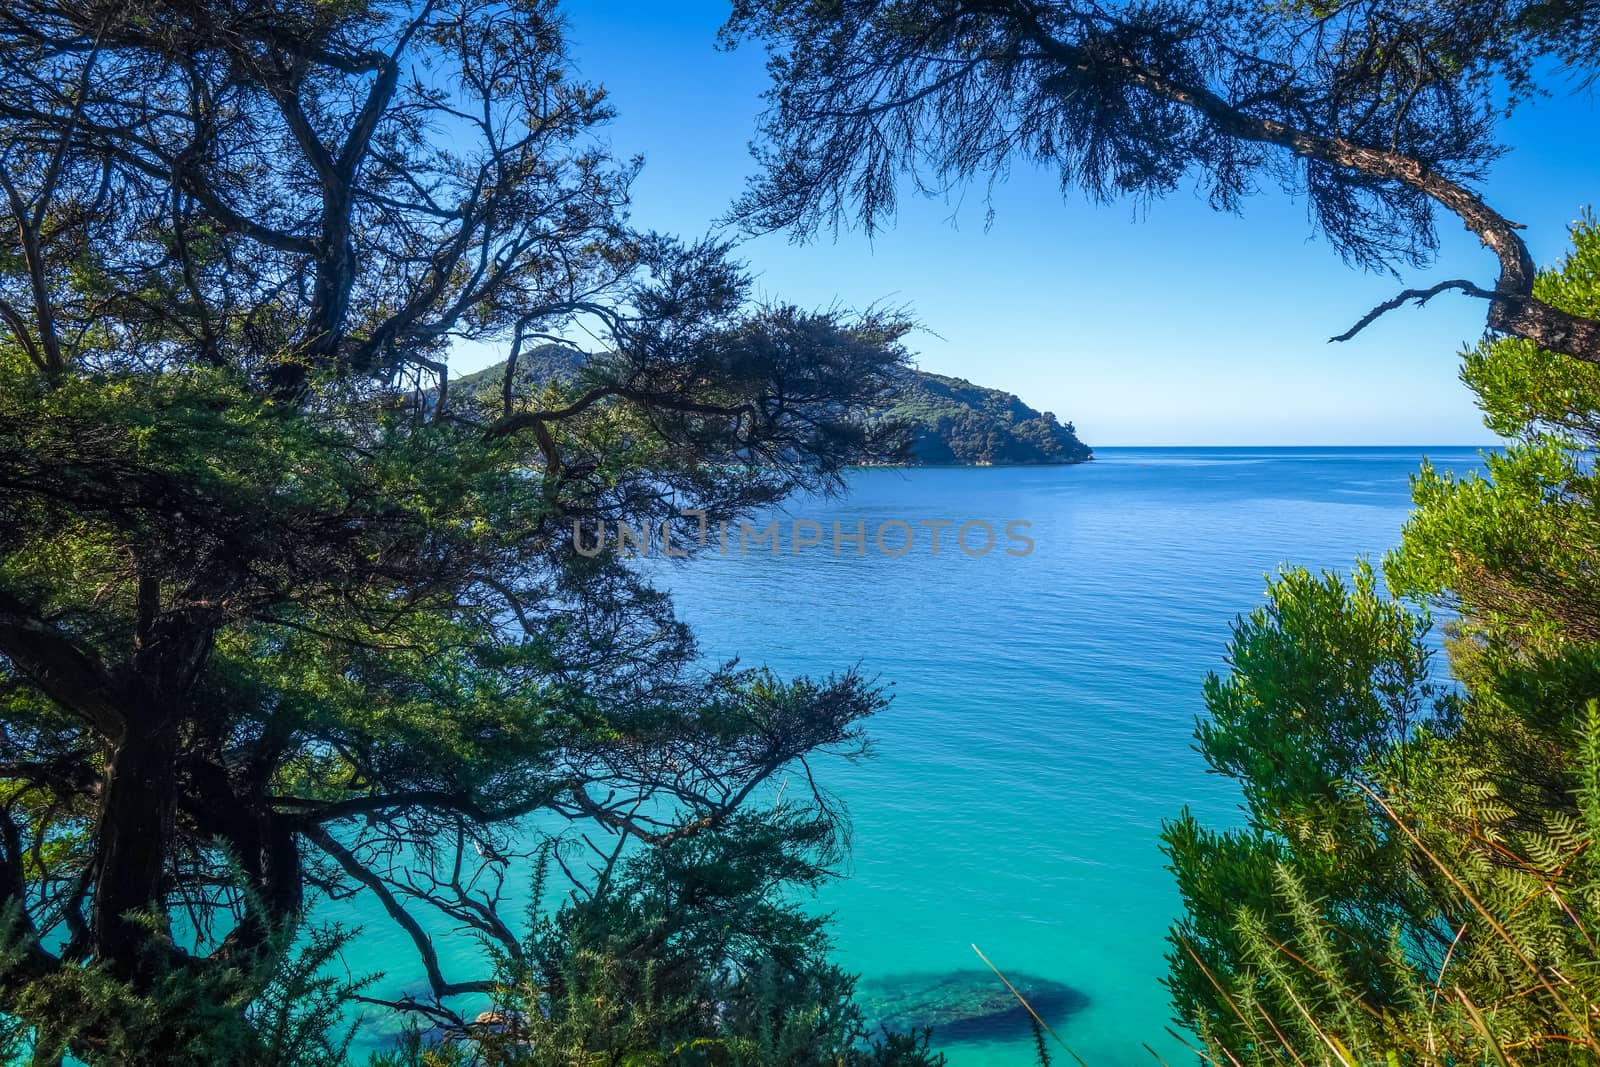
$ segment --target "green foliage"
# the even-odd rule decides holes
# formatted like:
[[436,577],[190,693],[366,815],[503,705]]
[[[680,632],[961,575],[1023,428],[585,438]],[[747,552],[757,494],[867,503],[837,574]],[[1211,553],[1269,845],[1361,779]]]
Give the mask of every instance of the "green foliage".
[[[370,984],[370,979],[353,979],[344,972],[338,956],[353,934],[336,927],[316,927],[300,934],[288,929],[274,933],[270,949],[236,965],[199,972],[169,969],[153,983],[139,987],[116,976],[104,962],[69,966],[20,985],[14,995],[15,1012],[0,1027],[0,1052],[8,1063],[28,1059],[37,1064],[58,1063],[70,1050],[88,1062],[113,1064],[137,1061],[157,1049],[162,1062],[181,1067],[206,1067],[222,1063],[251,1067],[321,1067],[344,1062],[358,1020],[345,1017],[357,995]],[[13,965],[29,944],[14,906],[0,920],[0,972]]]
[[974,385],[964,380],[918,371],[905,372],[892,401],[878,417],[903,423],[911,428],[913,461],[928,464],[1003,465],[1080,462],[1092,458],[1091,450],[1077,439],[1073,425],[1061,426],[1052,413],[1040,413],[1011,394]]
[[[1204,829],[1188,812],[1165,829],[1166,846],[1188,913],[1174,931],[1170,986],[1181,1015],[1231,1047],[1250,1044],[1250,1020],[1240,1020],[1216,993],[1213,976],[1243,982],[1241,975],[1258,973],[1250,951],[1253,936],[1288,943],[1298,927],[1278,904],[1285,870],[1341,919],[1346,977],[1369,1001],[1385,1003],[1396,993],[1387,965],[1391,930],[1397,922],[1429,921],[1429,905],[1414,877],[1404,840],[1374,814],[1366,790],[1404,786],[1411,768],[1395,753],[1424,734],[1449,727],[1451,704],[1428,680],[1427,624],[1381,594],[1371,568],[1362,564],[1349,584],[1336,575],[1314,576],[1303,570],[1288,571],[1269,586],[1267,604],[1235,625],[1227,677],[1210,676],[1204,689],[1209,716],[1196,727],[1200,749],[1214,770],[1240,781],[1245,799],[1246,829],[1220,832]],[[1256,994],[1275,1019],[1292,1007],[1267,985]],[[1254,936],[1238,924],[1242,911],[1258,917]]]
[[[1567,647],[1600,642],[1600,487],[1593,461],[1600,438],[1600,366],[1573,361],[1516,338],[1484,341],[1467,354],[1461,377],[1479,397],[1489,427],[1515,442],[1502,454],[1488,457],[1488,477],[1455,478],[1425,467],[1414,486],[1418,509],[1408,523],[1403,544],[1386,564],[1386,571],[1399,592],[1436,599],[1463,614],[1464,632],[1558,655]],[[1539,291],[1550,303],[1580,314],[1600,309],[1600,227],[1587,218],[1573,228],[1574,249],[1559,267],[1540,276]]]
[[[852,998],[854,979],[829,962],[825,922],[780,893],[779,886],[813,884],[821,874],[799,843],[826,831],[781,808],[763,815],[744,817],[719,838],[690,838],[628,859],[591,894],[570,898],[553,912],[537,912],[527,937],[500,955],[491,1009],[432,1035],[412,1030],[394,1052],[375,1058],[378,1067],[460,1064],[487,1067],[552,1067],[577,1063],[751,1065],[939,1066],[944,1059],[928,1050],[926,1035],[892,1035],[870,1041]],[[540,863],[534,897],[543,898],[545,863]]]
[[[667,597],[611,551],[586,557],[573,542],[581,522],[653,528],[691,508],[710,522],[736,520],[798,491],[836,491],[846,466],[899,455],[901,434],[849,416],[884,399],[905,363],[900,318],[754,303],[750,276],[720,242],[686,242],[636,229],[627,217],[634,162],[612,158],[597,130],[612,114],[601,90],[572,78],[560,18],[550,0],[470,0],[455,4],[89,5],[19,0],[0,22],[0,125],[7,148],[0,297],[0,901],[9,925],[0,974],[0,1027],[28,1030],[43,1062],[62,1049],[96,1064],[327,1062],[341,1057],[337,1008],[357,990],[326,978],[339,938],[314,936],[297,964],[280,942],[323,898],[363,895],[415,950],[392,969],[417,985],[388,1007],[436,1020],[492,985],[489,974],[447,974],[432,937],[467,930],[514,960],[525,950],[503,918],[504,886],[553,824],[605,855],[561,871],[584,899],[558,956],[575,984],[612,991],[662,1008],[646,1019],[611,1018],[594,1038],[658,1051],[705,1030],[727,970],[770,984],[778,1015],[742,1024],[742,1040],[843,1046],[849,981],[825,964],[819,926],[776,901],[837,869],[848,833],[840,809],[819,791],[789,796],[782,814],[753,822],[790,769],[824,756],[860,757],[883,690],[853,671],[815,680],[705,663]],[[518,378],[452,399],[448,348],[460,340],[508,348],[545,336],[591,336],[604,356],[566,384]],[[648,939],[675,922],[674,945]]]
[[[1209,831],[1186,813],[1164,832],[1187,912],[1172,932],[1170,985],[1176,1008],[1215,1058],[1242,1064],[1588,1064],[1600,1054],[1600,873],[1594,846],[1600,832],[1600,592],[1593,583],[1600,550],[1594,463],[1600,400],[1595,368],[1513,338],[1494,338],[1467,354],[1463,377],[1479,396],[1489,426],[1515,439],[1502,454],[1486,457],[1487,475],[1456,478],[1426,467],[1414,481],[1415,509],[1384,568],[1394,600],[1366,565],[1357,566],[1353,582],[1292,571],[1270,585],[1268,604],[1236,625],[1226,679],[1210,678],[1197,739],[1209,763],[1241,785],[1248,827],[1237,831]],[[1591,314],[1600,299],[1600,231],[1588,219],[1575,227],[1573,255],[1538,282],[1542,297],[1571,311]],[[1425,603],[1445,609],[1453,686],[1431,681]]]
[[1209,717],[1200,721],[1195,734],[1212,769],[1241,781],[1253,828],[1294,840],[1307,839],[1341,804],[1349,782],[1360,781],[1391,747],[1439,714],[1428,679],[1427,620],[1412,615],[1380,593],[1371,565],[1360,563],[1349,586],[1336,574],[1315,577],[1302,569],[1288,571],[1270,585],[1268,602],[1234,627],[1227,678],[1208,676],[1204,691]]

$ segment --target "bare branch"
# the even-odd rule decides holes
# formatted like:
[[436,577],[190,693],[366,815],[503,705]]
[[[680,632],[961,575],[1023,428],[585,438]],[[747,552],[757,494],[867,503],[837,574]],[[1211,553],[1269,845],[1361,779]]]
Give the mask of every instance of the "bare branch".
[[1419,307],[1426,304],[1430,299],[1448,290],[1458,290],[1475,297],[1494,300],[1497,294],[1492,291],[1483,289],[1470,281],[1456,279],[1439,283],[1427,289],[1408,289],[1372,309],[1348,330],[1329,339],[1330,343],[1348,341],[1385,313],[1397,309],[1409,301],[1415,301]]
[[410,937],[424,966],[433,995],[438,999],[468,993],[484,993],[492,991],[494,983],[486,981],[451,983],[444,979],[436,950],[428,934],[392,893],[384,880],[364,864],[349,850],[335,840],[329,832],[318,825],[312,825],[303,831],[307,837],[336,862],[347,874],[372,892],[386,912]]

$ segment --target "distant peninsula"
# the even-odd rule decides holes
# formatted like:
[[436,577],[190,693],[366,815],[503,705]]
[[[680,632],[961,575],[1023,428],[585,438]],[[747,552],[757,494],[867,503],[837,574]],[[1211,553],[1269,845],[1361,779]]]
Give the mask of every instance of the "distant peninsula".
[[1060,424],[1054,413],[1035,410],[1013,394],[973,384],[966,380],[913,369],[906,372],[903,386],[894,401],[883,410],[882,417],[902,420],[913,428],[912,461],[920,465],[1024,465],[1080,463],[1092,459],[1092,450],[1078,439],[1073,423]]
[[[906,368],[901,387],[891,402],[865,416],[870,419],[896,419],[912,427],[911,463],[915,465],[944,465],[993,466],[1070,464],[1092,460],[1093,451],[1078,438],[1073,423],[1060,423],[1054,413],[1037,411],[1012,393],[973,384],[967,380]],[[536,385],[571,375],[581,368],[583,355],[568,346],[547,344],[523,353],[517,367],[518,385]],[[499,390],[504,374],[503,362],[451,382],[452,394],[468,397]]]

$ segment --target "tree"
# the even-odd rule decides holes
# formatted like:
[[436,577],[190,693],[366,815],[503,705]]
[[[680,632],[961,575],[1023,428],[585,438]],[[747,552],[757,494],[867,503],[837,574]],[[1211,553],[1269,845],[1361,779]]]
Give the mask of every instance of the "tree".
[[1112,6],[1066,0],[738,2],[723,34],[730,43],[755,36],[769,43],[774,84],[757,148],[762,167],[735,214],[756,230],[788,228],[801,238],[855,219],[869,231],[894,210],[899,179],[908,174],[921,192],[940,192],[983,176],[999,181],[1014,161],[1046,166],[1094,199],[1162,197],[1194,174],[1216,208],[1233,210],[1265,180],[1306,196],[1313,223],[1349,263],[1379,269],[1425,264],[1434,250],[1437,211],[1451,213],[1494,254],[1499,274],[1492,288],[1459,278],[1401,294],[1375,309],[1337,339],[1347,339],[1387,310],[1452,289],[1487,300],[1489,327],[1587,361],[1600,362],[1600,319],[1552,305],[1536,293],[1534,264],[1515,224],[1494,210],[1476,190],[1501,148],[1493,139],[1497,96],[1509,91],[1508,107],[1536,92],[1554,64],[1591,77],[1600,41],[1600,9],[1581,0],[1513,0],[1258,4],[1219,0],[1164,0]]
[[[1230,992],[1257,970],[1251,939],[1239,916],[1249,913],[1278,944],[1293,944],[1297,919],[1281,902],[1280,871],[1289,871],[1306,894],[1338,919],[1345,981],[1360,1002],[1382,1009],[1396,1001],[1398,986],[1388,968],[1391,934],[1404,928],[1419,959],[1436,964],[1451,947],[1428,893],[1431,879],[1419,878],[1406,839],[1375,814],[1363,788],[1387,792],[1401,784],[1404,764],[1394,753],[1419,730],[1448,728],[1451,704],[1430,678],[1425,623],[1379,593],[1375,572],[1362,565],[1349,585],[1340,577],[1290,569],[1269,586],[1267,604],[1235,625],[1227,677],[1210,676],[1204,688],[1208,715],[1197,725],[1197,745],[1212,769],[1238,781],[1244,796],[1246,827],[1235,831],[1207,830],[1186,810],[1162,835],[1187,911],[1172,933],[1170,986],[1179,1017],[1220,1048],[1249,1048],[1261,1019],[1239,1016],[1229,1005]],[[1266,1013],[1279,1020],[1296,1014],[1282,993],[1270,986],[1252,991]]]
[[[9,209],[0,272],[0,903],[7,922],[0,1011],[31,1026],[39,1053],[167,1062],[204,1027],[233,1027],[244,1063],[255,977],[314,894],[364,893],[415,942],[428,990],[407,1003],[449,1019],[448,996],[494,985],[443,973],[424,912],[489,937],[514,959],[526,950],[500,914],[501,887],[554,819],[589,859],[558,851],[573,882],[594,895],[633,849],[672,848],[755,820],[820,870],[838,853],[839,813],[820,790],[788,789],[782,812],[745,813],[776,775],[827,751],[857,757],[881,692],[857,674],[788,682],[735,666],[706,671],[668,600],[612,553],[576,552],[578,524],[621,521],[694,548],[667,520],[725,521],[800,489],[836,489],[843,465],[903,448],[895,426],[860,427],[848,413],[881,399],[903,361],[896,318],[751,305],[748,279],[723,246],[641,233],[626,217],[634,162],[612,160],[594,131],[610,115],[602,91],[570,78],[559,18],[546,0],[186,5],[23,0],[0,13],[0,183]],[[498,394],[458,408],[448,389],[449,352],[462,343],[505,345],[511,358]],[[524,345],[583,336],[597,345],[579,379],[532,391],[514,373]],[[130,1007],[186,981],[172,1011],[118,1017],[85,981],[91,973],[127,989]]]
[[[789,818],[734,817],[724,834],[685,837],[662,848],[641,851],[620,865],[607,892],[576,895],[541,917],[516,954],[500,954],[492,1010],[441,1044],[414,1032],[389,1061],[396,1067],[426,1067],[452,1054],[475,1067],[559,1067],[577,1062],[884,1067],[895,1065],[939,1066],[944,1058],[927,1050],[927,1034],[886,1033],[871,1038],[852,999],[855,979],[830,962],[825,918],[770,893],[772,883],[812,887],[827,874],[806,852],[808,846],[825,845],[828,832],[801,813]],[[541,857],[538,882],[549,868]]]
[[[1269,604],[1235,626],[1227,677],[1210,679],[1197,740],[1210,765],[1241,785],[1248,825],[1239,831],[1209,831],[1187,814],[1165,829],[1166,846],[1185,902],[1185,917],[1172,929],[1169,984],[1179,1013],[1218,1058],[1253,1064],[1314,1062],[1333,1049],[1339,1062],[1592,1064],[1600,1050],[1592,1005],[1600,998],[1600,860],[1600,630],[1594,626],[1597,492],[1593,463],[1600,428],[1597,368],[1518,338],[1496,338],[1467,353],[1462,377],[1477,395],[1489,425],[1514,443],[1486,461],[1488,474],[1455,478],[1426,467],[1414,482],[1415,509],[1383,572],[1393,594],[1382,593],[1370,568],[1358,568],[1353,582],[1292,571],[1269,586]],[[1600,308],[1600,229],[1586,221],[1574,229],[1574,252],[1536,284],[1541,299],[1580,315]],[[1423,602],[1449,610],[1450,687],[1434,679]]]

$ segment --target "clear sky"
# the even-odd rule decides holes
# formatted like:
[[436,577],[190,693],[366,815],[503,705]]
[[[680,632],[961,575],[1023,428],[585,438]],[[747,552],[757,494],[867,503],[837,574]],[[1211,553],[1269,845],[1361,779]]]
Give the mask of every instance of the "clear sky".
[[[871,241],[856,233],[797,247],[780,234],[747,241],[740,250],[765,296],[806,305],[904,303],[927,329],[909,339],[920,367],[1014,392],[1031,405],[1072,421],[1090,445],[1229,444],[1473,444],[1493,440],[1456,377],[1459,350],[1483,332],[1484,304],[1455,294],[1392,312],[1349,343],[1326,342],[1399,288],[1460,276],[1492,284],[1495,261],[1448,216],[1443,216],[1440,262],[1397,281],[1346,268],[1325,242],[1313,238],[1304,205],[1272,190],[1246,203],[1243,217],[1216,213],[1190,188],[1142,212],[1129,202],[1103,208],[1061,193],[1055,176],[1020,165],[994,196],[995,217],[988,228],[982,187],[953,202],[905,198],[896,225]],[[619,154],[643,153],[645,168],[635,187],[634,220],[641,226],[691,236],[708,232],[754,168],[748,150],[767,81],[760,47],[716,51],[715,34],[729,8],[716,0],[576,0],[565,5],[580,77],[605,85],[620,113],[607,134]],[[1586,205],[1600,206],[1600,127],[1594,94],[1561,88],[1503,125],[1504,138],[1515,150],[1498,164],[1484,190],[1491,205],[1528,227],[1525,236],[1541,265],[1564,253],[1567,227]],[[458,374],[483,363],[457,359]]]

